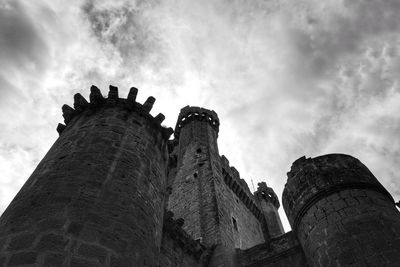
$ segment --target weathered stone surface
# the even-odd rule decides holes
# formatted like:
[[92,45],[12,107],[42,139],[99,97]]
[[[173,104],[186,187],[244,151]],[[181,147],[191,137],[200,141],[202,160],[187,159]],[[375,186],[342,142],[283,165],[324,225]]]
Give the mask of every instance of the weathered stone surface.
[[18,235],[12,237],[10,242],[7,248],[7,250],[11,251],[12,250],[18,250],[27,249],[31,247],[33,242],[35,239],[35,235],[31,233],[22,233]]
[[[210,266],[230,266],[234,264],[235,258],[235,248],[247,248],[264,242],[263,223],[260,210],[256,205],[254,198],[248,189],[247,185],[243,185],[238,172],[224,161],[219,155],[217,143],[219,120],[215,112],[206,109],[195,107],[186,107],[181,110],[175,129],[175,137],[179,145],[172,149],[171,154],[177,156],[176,170],[174,180],[171,184],[172,190],[169,200],[168,208],[174,212],[175,218],[183,218],[185,222],[183,229],[194,239],[198,239],[207,247],[215,246],[210,261]],[[225,178],[228,174],[235,183],[228,183]]]
[[14,266],[31,265],[35,264],[37,257],[37,253],[35,252],[20,252],[12,255],[8,263],[8,266]]
[[9,257],[8,265],[34,264],[38,259],[43,264],[51,265],[55,262],[65,261],[69,266],[97,266],[110,263],[110,254],[129,261],[131,266],[144,266],[144,261],[149,266],[157,266],[161,244],[166,185],[167,143],[169,131],[161,126],[140,104],[136,103],[133,110],[128,108],[125,99],[119,99],[117,89],[110,86],[110,97],[113,101],[103,101],[98,89],[93,86],[90,104],[79,95],[75,95],[75,110],[68,106],[63,106],[63,112],[67,124],[60,136],[2,216],[0,220],[0,239],[8,238],[8,245],[2,247],[0,254]]
[[258,190],[254,193],[257,203],[261,208],[262,214],[266,222],[267,229],[269,237],[277,237],[285,233],[279,216],[278,209],[280,205],[278,198],[273,189],[267,186],[265,182],[258,183]]
[[164,221],[164,226],[163,231],[164,231],[161,250],[161,261],[162,266],[194,266],[203,266],[203,263],[208,260],[207,248],[204,245],[200,244],[199,240],[195,240],[181,228],[184,224],[183,219],[173,220],[173,212],[167,211]]
[[87,244],[81,244],[78,250],[78,253],[86,258],[93,259],[97,260],[99,264],[104,264],[105,261],[108,253],[108,251],[104,248],[97,245]]
[[238,261],[240,266],[247,267],[259,267],[257,266],[274,267],[276,266],[281,267],[304,267],[308,266],[307,262],[301,247],[296,238],[292,232],[288,232],[288,233],[272,239],[267,243],[265,243],[258,245],[246,250],[238,250]]
[[66,256],[65,254],[57,253],[50,253],[46,255],[45,256],[43,265],[46,267],[49,267],[62,266],[63,262],[64,263]]
[[354,158],[344,155],[328,155],[312,159],[301,158],[293,164],[284,193],[283,204],[294,231],[284,234],[278,213],[279,201],[273,190],[262,182],[254,196],[236,168],[230,165],[226,157],[219,154],[217,140],[220,123],[216,112],[202,108],[186,106],[180,112],[175,129],[174,140],[168,140],[174,130],[161,126],[165,116],[160,113],[155,118],[149,113],[156,99],[150,96],[143,105],[136,102],[137,88],[131,88],[127,99],[119,98],[118,87],[110,86],[108,98],[104,98],[99,88],[91,86],[90,103],[79,94],[74,95],[74,109],[66,104],[62,107],[65,124],[57,127],[60,136],[17,195],[0,219],[0,266],[152,266],[211,266],[356,266],[397,266],[400,261],[400,216],[392,198],[366,167]]
[[291,170],[288,174],[288,181],[285,187],[283,198],[283,204],[291,224],[298,237],[308,261],[311,266],[325,266],[336,264],[341,266],[356,265],[364,266],[373,262],[381,266],[393,266],[400,262],[400,214],[395,207],[393,199],[367,168],[355,158],[345,155],[333,154],[310,159],[301,158],[294,163]]

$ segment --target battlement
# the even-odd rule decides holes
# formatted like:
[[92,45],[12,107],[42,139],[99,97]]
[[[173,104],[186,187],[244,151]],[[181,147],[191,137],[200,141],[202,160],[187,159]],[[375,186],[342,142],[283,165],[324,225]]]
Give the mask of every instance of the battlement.
[[170,136],[173,132],[172,128],[167,128],[160,125],[166,117],[161,113],[154,117],[150,113],[151,110],[155,102],[155,98],[151,96],[142,104],[136,102],[136,97],[139,89],[131,87],[127,99],[119,98],[118,88],[110,85],[109,89],[108,98],[104,98],[99,88],[93,85],[90,87],[90,102],[87,101],[82,95],[78,93],[74,95],[74,109],[66,104],[62,106],[62,110],[65,124],[58,124],[57,129],[58,133],[61,135],[68,125],[73,123],[76,118],[86,111],[90,114],[102,107],[120,107],[128,111],[136,112],[141,116],[149,120],[151,125],[156,129],[160,131],[164,140],[168,140]]
[[298,159],[292,164],[290,172],[287,173],[288,179],[286,186],[289,190],[291,188],[290,184],[298,182],[303,183],[310,183],[310,179],[306,180],[306,175],[303,174],[313,173],[320,174],[322,178],[318,179],[314,178],[315,186],[320,190],[327,187],[338,186],[344,184],[368,184],[380,188],[384,188],[375,177],[364,164],[363,164],[357,159],[349,155],[343,154],[329,154],[311,158],[307,158],[304,156]]
[[194,267],[207,266],[348,266],[397,266],[400,261],[400,214],[392,197],[365,165],[350,155],[332,154],[311,158],[302,157],[296,160],[287,174],[288,179],[283,192],[282,203],[293,231],[285,234],[278,214],[279,200],[273,189],[264,182],[259,183],[257,191],[252,193],[237,169],[229,164],[229,160],[219,153],[217,140],[220,122],[216,112],[204,108],[187,106],[181,109],[176,125],[174,139],[168,140],[174,131],[161,125],[165,118],[161,113],[153,117],[150,113],[156,99],[151,96],[142,104],[135,101],[139,89],[132,87],[126,99],[120,98],[117,87],[110,85],[107,97],[103,96],[99,88],[91,85],[89,101],[80,94],[75,94],[73,107],[66,105],[61,106],[65,124],[57,124],[58,138],[0,218],[0,266],[190,266]]
[[287,173],[288,179],[284,189],[282,201],[293,229],[297,227],[302,217],[313,204],[325,197],[336,192],[347,189],[366,189],[383,193],[390,201],[395,202],[391,196],[364,164],[357,159],[351,156],[343,154],[330,154],[308,159],[304,156],[295,161],[292,166],[290,172]]
[[257,219],[264,223],[264,219],[261,212],[254,199],[254,197],[251,193],[245,180],[240,178],[240,174],[235,167],[229,165],[228,159],[223,155],[221,157],[222,176],[223,174],[224,181],[228,186],[237,196],[244,204],[254,215]]
[[182,229],[183,223],[184,225],[184,220],[181,218],[174,220],[173,218],[174,214],[170,211],[166,211],[164,219],[164,227],[163,229],[164,233],[174,240],[175,244],[182,248],[186,252],[192,255],[198,260],[207,249],[204,245],[201,244],[199,240],[195,240],[188,234]]
[[202,121],[206,121],[214,128],[217,133],[218,134],[220,122],[217,113],[214,111],[203,108],[197,107],[187,106],[183,108],[182,108],[178,117],[178,119],[175,128],[175,134],[174,132],[175,139],[179,139],[179,135],[181,128],[185,126],[188,123],[195,120]]
[[[306,262],[300,245],[293,232],[288,232],[284,234],[273,238],[268,242],[263,243],[246,250],[242,250],[238,249],[238,256],[241,266],[308,266]],[[287,264],[278,265],[277,262],[282,261]],[[301,263],[297,265],[292,264],[295,262]]]
[[302,169],[309,168],[315,168],[313,169],[320,168],[325,169],[331,166],[337,168],[361,167],[365,168],[365,166],[357,159],[351,156],[344,154],[329,154],[311,158],[307,158],[304,156],[300,158],[293,162],[290,172],[288,172],[288,179],[290,179],[299,173]]

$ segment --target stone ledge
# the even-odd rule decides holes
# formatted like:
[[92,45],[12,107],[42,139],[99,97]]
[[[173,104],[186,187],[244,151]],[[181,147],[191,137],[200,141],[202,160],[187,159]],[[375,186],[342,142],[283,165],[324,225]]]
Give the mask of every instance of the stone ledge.
[[182,218],[174,220],[173,217],[173,212],[167,210],[164,217],[164,226],[163,233],[170,237],[178,246],[182,248],[182,250],[193,256],[197,259],[199,259],[202,257],[203,253],[207,251],[207,248],[201,244],[199,240],[195,240],[188,234],[182,229],[184,222]]
[[150,124],[155,128],[161,132],[164,139],[167,141],[173,132],[172,128],[166,128],[160,125],[166,117],[161,113],[154,117],[150,113],[151,110],[155,101],[155,98],[151,96],[142,104],[136,102],[136,97],[138,90],[134,87],[131,88],[126,100],[118,97],[118,88],[114,86],[110,86],[108,98],[104,98],[101,93],[100,89],[93,85],[91,87],[90,99],[90,103],[80,94],[78,93],[74,95],[74,108],[67,105],[62,106],[63,115],[65,124],[58,124],[57,130],[61,136],[67,125],[71,123],[72,119],[87,110],[89,110],[93,112],[102,107],[120,107],[136,113],[149,120]]
[[237,249],[239,260],[242,264],[242,266],[262,266],[283,260],[289,256],[294,254],[301,253],[303,258],[305,259],[302,249],[298,241],[294,235],[292,231],[282,235],[278,237],[273,238],[268,242],[260,244],[246,250]]
[[209,123],[215,130],[218,136],[220,122],[218,117],[215,111],[206,109],[204,108],[187,106],[183,108],[182,108],[178,117],[178,119],[176,125],[174,134],[174,138],[179,141],[179,136],[181,128],[182,128],[187,124],[192,121],[196,120],[201,121],[205,121]]
[[256,203],[254,197],[251,193],[245,180],[240,178],[240,175],[236,168],[229,166],[229,161],[223,154],[220,159],[221,159],[222,173],[224,181],[228,187],[232,190],[242,202],[253,214],[261,223],[265,223],[264,218],[260,209]]
[[391,195],[379,182],[366,166],[357,159],[351,156],[343,154],[329,154],[313,158],[308,158],[302,157],[294,162],[288,175],[288,179],[283,192],[282,202],[292,228],[296,231],[299,224],[303,216],[307,211],[311,207],[320,200],[334,193],[348,189],[367,189],[381,193],[394,205],[394,201]]

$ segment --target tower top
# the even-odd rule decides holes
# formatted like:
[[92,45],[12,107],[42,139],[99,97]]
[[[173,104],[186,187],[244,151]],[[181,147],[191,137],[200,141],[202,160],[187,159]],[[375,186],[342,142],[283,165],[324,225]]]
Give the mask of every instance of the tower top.
[[155,98],[151,96],[142,104],[136,102],[136,97],[139,89],[131,87],[127,99],[119,98],[118,88],[114,86],[110,85],[109,89],[108,98],[103,97],[102,93],[98,87],[92,85],[90,89],[90,102],[87,101],[82,95],[78,93],[74,95],[74,108],[67,105],[62,105],[62,109],[65,125],[60,123],[57,127],[57,130],[60,135],[69,124],[74,124],[76,120],[75,119],[85,113],[92,113],[96,110],[102,107],[120,107],[128,111],[134,111],[141,116],[146,118],[150,121],[150,125],[161,131],[162,139],[167,140],[173,132],[172,128],[167,128],[161,125],[161,124],[166,117],[161,113],[154,117],[150,113],[150,112],[155,102]]
[[174,132],[175,139],[178,139],[181,128],[185,126],[188,123],[195,120],[200,121],[206,121],[214,128],[217,133],[218,134],[220,122],[217,113],[213,110],[209,110],[204,108],[192,106],[184,106],[186,107],[182,108],[179,114],[177,122],[175,128],[175,134]]
[[357,159],[349,155],[343,154],[328,154],[312,158],[307,158],[304,156],[295,161],[292,165],[290,172],[287,173],[288,179],[283,192],[282,202],[291,225],[292,229],[296,230],[302,218],[311,207],[320,200],[339,191],[348,190],[370,190],[380,193],[388,198],[390,202],[395,203],[389,192],[385,189],[368,168]]

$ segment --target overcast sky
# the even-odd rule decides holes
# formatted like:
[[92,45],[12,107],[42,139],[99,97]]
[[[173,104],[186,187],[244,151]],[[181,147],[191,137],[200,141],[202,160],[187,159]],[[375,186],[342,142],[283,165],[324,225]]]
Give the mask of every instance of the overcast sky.
[[[138,1],[16,1],[0,0],[0,213],[4,210],[58,136],[55,129],[58,122],[62,122],[61,106],[65,103],[72,106],[74,94],[78,92],[87,97],[90,85],[95,84],[106,94],[110,84],[119,86],[120,96],[126,97],[129,87],[139,87],[139,101],[143,102],[151,94],[157,99],[152,114],[163,112],[166,116],[165,125],[173,127],[180,109],[188,104],[216,110],[221,120],[219,140],[220,154],[224,154],[247,181],[251,190],[259,181],[265,181],[281,196],[291,163],[301,156],[313,157],[329,153],[345,153],[357,157],[370,169],[394,197],[396,201],[400,199],[400,91],[399,87],[400,67],[400,0],[371,1],[351,0],[274,0],[198,1],[194,0]],[[290,228],[284,219],[285,230]]]

